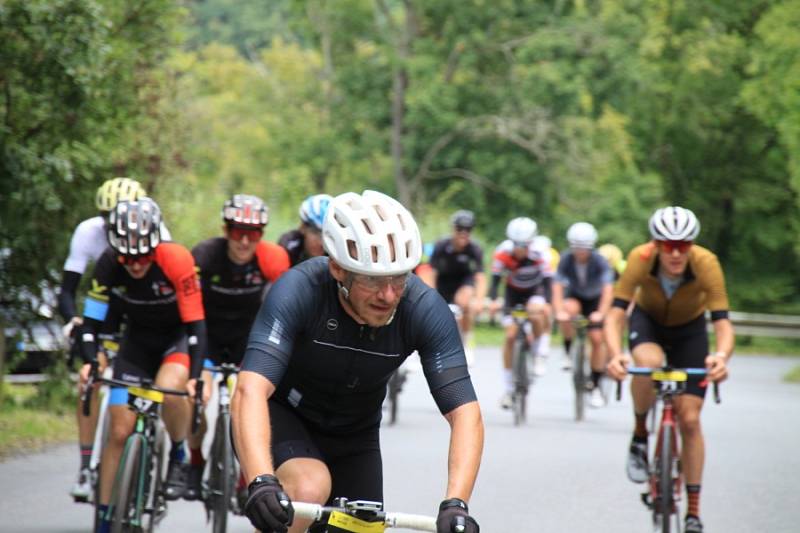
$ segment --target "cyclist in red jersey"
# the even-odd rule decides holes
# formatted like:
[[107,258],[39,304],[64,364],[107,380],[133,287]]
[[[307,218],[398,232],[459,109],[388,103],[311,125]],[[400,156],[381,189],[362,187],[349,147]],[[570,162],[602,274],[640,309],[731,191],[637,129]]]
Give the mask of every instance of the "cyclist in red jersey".
[[[150,378],[159,386],[172,389],[186,389],[192,397],[206,351],[206,330],[201,292],[193,258],[187,249],[178,244],[160,241],[160,210],[154,200],[143,198],[137,201],[120,202],[110,214],[108,236],[110,246],[99,258],[92,277],[92,287],[85,303],[82,341],[85,364],[81,370],[81,380],[85,384],[90,370],[89,362],[97,356],[96,334],[108,318],[108,307],[117,305],[126,317],[126,329],[114,367],[114,378],[135,382]],[[109,404],[111,423],[108,441],[101,460],[100,492],[98,511],[104,514],[110,498],[112,486],[125,441],[133,429],[136,415],[127,408],[127,388],[112,388]],[[189,430],[191,407],[185,398],[166,396],[162,416],[172,442],[166,488],[167,499],[181,498],[185,489],[184,441]],[[110,530],[110,522],[102,516],[100,532]],[[202,393],[206,401],[210,391],[208,385]]]
[[[277,280],[290,267],[288,253],[279,245],[261,240],[263,231],[269,220],[267,205],[257,196],[236,194],[225,202],[222,211],[224,237],[211,238],[196,245],[192,251],[200,275],[208,334],[208,351],[210,362],[216,365],[224,363],[241,364],[246,347],[249,330],[260,307],[267,285]],[[189,438],[190,466],[185,499],[199,499],[204,465],[201,447],[206,430],[206,421],[204,416],[198,432]],[[211,373],[204,373],[203,382],[211,382]]]

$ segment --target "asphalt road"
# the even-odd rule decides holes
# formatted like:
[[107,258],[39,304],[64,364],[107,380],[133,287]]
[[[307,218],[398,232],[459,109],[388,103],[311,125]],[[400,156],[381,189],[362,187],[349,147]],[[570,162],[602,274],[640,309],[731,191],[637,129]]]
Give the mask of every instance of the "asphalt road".
[[[481,349],[472,372],[486,423],[486,442],[481,471],[470,506],[484,533],[531,532],[649,532],[648,514],[639,500],[640,487],[628,482],[624,474],[624,459],[632,422],[629,394],[601,410],[588,410],[586,422],[573,422],[569,375],[559,370],[557,353],[551,356],[549,373],[535,383],[530,400],[529,422],[523,427],[513,427],[510,413],[498,407],[501,385],[497,349]],[[702,416],[708,454],[702,496],[702,512],[707,532],[800,532],[800,508],[797,495],[800,480],[800,386],[783,383],[781,378],[797,359],[737,356],[732,363],[732,378],[722,386],[722,405],[708,401]],[[420,370],[412,373],[402,396],[399,423],[382,431],[387,509],[433,515],[445,489],[448,429],[431,399]],[[67,494],[77,468],[77,446],[70,445],[0,463],[0,532],[89,532],[91,519],[89,506],[73,504]],[[158,530],[172,533],[207,530],[203,508],[199,503],[175,502]],[[245,519],[233,518],[230,532],[253,531]]]

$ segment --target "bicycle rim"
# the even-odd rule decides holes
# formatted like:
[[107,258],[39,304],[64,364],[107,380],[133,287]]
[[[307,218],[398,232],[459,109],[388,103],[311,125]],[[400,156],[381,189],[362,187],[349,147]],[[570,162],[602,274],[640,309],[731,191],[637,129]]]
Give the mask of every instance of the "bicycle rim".
[[585,361],[585,353],[583,340],[579,337],[575,347],[575,354],[573,358],[573,374],[574,396],[575,403],[574,408],[575,420],[580,421],[584,419],[585,407],[585,398],[586,382],[584,369]]
[[213,498],[212,502],[213,522],[213,533],[226,533],[228,510],[232,496],[233,484],[233,474],[232,453],[230,441],[229,413],[223,412],[217,417],[214,446],[215,453],[212,457],[212,470],[214,474],[212,489]]
[[146,500],[150,503],[147,509],[147,515],[144,520],[146,524],[144,530],[148,533],[152,533],[155,529],[155,527],[164,515],[166,508],[165,500],[163,494],[163,487],[165,474],[164,469],[166,462],[166,439],[164,427],[159,425],[155,438],[151,457],[150,474],[149,490],[148,491],[149,496]]
[[662,429],[660,445],[660,456],[658,459],[659,470],[658,475],[657,488],[659,493],[656,499],[656,505],[655,512],[660,515],[661,521],[661,533],[670,533],[671,529],[671,522],[673,494],[673,462],[672,433],[674,429],[672,426],[664,425]]
[[111,503],[112,511],[112,518],[111,533],[128,533],[140,531],[138,521],[141,516],[140,509],[137,509],[137,494],[139,483],[140,464],[142,456],[143,441],[141,435],[134,435],[129,438],[128,443],[121,459],[115,482]]

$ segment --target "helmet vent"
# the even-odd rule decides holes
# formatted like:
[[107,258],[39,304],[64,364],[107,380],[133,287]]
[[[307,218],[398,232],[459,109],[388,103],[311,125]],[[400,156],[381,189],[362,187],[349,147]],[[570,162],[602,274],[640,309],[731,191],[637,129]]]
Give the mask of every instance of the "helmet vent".
[[373,205],[373,207],[378,216],[381,220],[382,221],[386,221],[388,218],[382,206],[378,205]]
[[370,220],[366,218],[362,218],[362,222],[368,234],[372,235],[376,234],[372,227]]
[[372,261],[376,262],[378,261],[379,253],[377,245],[373,245],[369,248],[371,248]]
[[388,243],[389,241],[389,246],[390,256],[391,262],[395,262],[397,259],[396,255],[397,253],[395,244],[396,242],[396,236],[391,233],[387,235]]
[[406,227],[405,221],[400,213],[398,213],[397,216],[398,219],[401,227],[404,232],[407,228]]
[[348,254],[351,258],[355,260],[359,260],[358,254],[358,250],[357,245],[355,240],[349,239],[347,241],[347,246]]

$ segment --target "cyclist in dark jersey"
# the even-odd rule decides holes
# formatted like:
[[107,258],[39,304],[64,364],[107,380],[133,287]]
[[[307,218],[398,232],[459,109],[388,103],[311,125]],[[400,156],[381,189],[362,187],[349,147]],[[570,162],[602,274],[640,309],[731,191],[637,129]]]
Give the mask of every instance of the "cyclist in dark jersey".
[[[186,389],[193,397],[196,379],[199,375],[205,354],[206,334],[201,292],[193,258],[187,249],[177,244],[160,241],[160,209],[149,197],[137,201],[120,202],[110,214],[108,236],[110,246],[97,261],[92,278],[92,287],[86,299],[84,313],[83,352],[85,360],[90,361],[96,356],[96,333],[107,319],[109,305],[119,305],[126,318],[126,329],[114,366],[114,377],[128,381],[153,380],[159,386],[174,389]],[[133,430],[136,415],[127,408],[127,388],[112,388],[109,403],[111,424],[107,446],[103,450],[100,481],[100,512],[108,503],[114,478],[126,438]],[[165,399],[162,417],[172,441],[166,490],[167,498],[174,499],[182,496],[185,487],[184,442],[189,428],[190,406],[186,399],[167,395]],[[81,380],[85,383],[90,369],[88,362],[81,370]],[[104,519],[100,531],[106,531],[111,525]],[[210,393],[210,383],[202,393],[206,399]]]
[[486,291],[486,279],[483,270],[483,252],[480,246],[470,238],[470,234],[475,225],[475,215],[469,210],[458,210],[451,218],[453,229],[453,236],[437,241],[430,259],[430,263],[433,269],[436,289],[448,303],[457,305],[460,309],[459,323],[467,354],[467,360],[471,361],[474,356],[474,340],[472,334],[474,319],[482,310]]
[[575,333],[571,320],[578,315],[582,315],[589,320],[588,335],[591,345],[591,377],[592,389],[590,403],[593,407],[602,407],[605,403],[599,384],[605,369],[607,356],[604,349],[603,320],[611,306],[613,295],[613,273],[604,257],[594,250],[597,239],[597,232],[591,224],[584,222],[577,222],[570,227],[566,235],[571,249],[562,253],[557,272],[553,285],[553,306],[564,337],[565,359],[564,369],[571,369],[570,349]]
[[332,196],[325,194],[317,194],[308,197],[302,203],[299,209],[301,224],[299,228],[288,232],[281,236],[278,243],[285,248],[290,257],[291,267],[309,258],[323,255],[325,252],[323,248],[321,234],[323,221]]
[[[78,311],[76,300],[76,293],[84,272],[89,264],[96,262],[108,245],[106,234],[106,223],[109,211],[120,201],[133,200],[143,197],[145,193],[138,181],[128,178],[119,177],[105,181],[97,190],[94,200],[99,214],[83,221],[77,226],[70,241],[69,255],[64,264],[62,280],[58,297],[58,310],[65,323],[63,333],[70,346],[70,361],[80,357],[81,343],[73,341],[80,338],[80,331],[83,320]],[[89,465],[93,448],[94,435],[97,419],[97,396],[93,396],[90,416],[83,416],[82,407],[79,399],[77,409],[78,435],[80,454],[80,468],[77,480],[70,493],[76,502],[87,502],[92,491]],[[112,327],[102,333],[112,332]],[[100,362],[105,366],[104,357]]]
[[[211,238],[196,245],[192,251],[200,276],[208,335],[208,352],[210,361],[217,365],[224,363],[240,364],[244,356],[248,336],[253,321],[260,307],[266,287],[289,269],[289,259],[285,250],[276,244],[261,240],[264,228],[268,223],[268,209],[264,202],[256,196],[237,194],[225,202],[222,211],[224,237]],[[190,468],[185,498],[190,500],[199,498],[200,494],[204,462],[201,448],[206,429],[206,421],[204,416],[197,432],[189,438]],[[203,376],[204,382],[211,382],[211,374]]]
[[512,404],[513,380],[512,366],[513,345],[517,332],[517,327],[511,317],[510,312],[516,305],[523,305],[527,309],[532,329],[528,334],[532,347],[542,346],[535,341],[546,331],[546,291],[552,275],[548,262],[533,245],[537,230],[537,223],[528,217],[519,217],[511,220],[507,226],[506,232],[508,239],[502,242],[495,251],[492,267],[492,278],[489,296],[492,301],[489,312],[496,312],[500,305],[498,299],[498,290],[502,277],[506,277],[503,324],[505,331],[505,338],[502,352],[503,360],[503,379],[505,392],[500,401],[501,407],[509,409]]
[[[324,244],[330,258],[314,258],[285,273],[269,292],[253,326],[233,402],[232,417],[233,436],[243,470],[251,482],[245,512],[258,530],[285,532],[294,515],[290,503],[291,498],[323,504],[335,497],[383,501],[383,492],[379,429],[387,382],[406,357],[417,349],[433,398],[451,426],[449,477],[446,498],[440,506],[437,531],[451,533],[458,518],[465,520],[467,533],[480,531],[466,508],[479,467],[483,438],[483,425],[455,320],[443,299],[411,272],[421,257],[420,233],[410,213],[400,203],[382,193],[368,191],[342,194],[332,201],[323,226]],[[303,532],[309,523],[297,520],[288,531]]]

